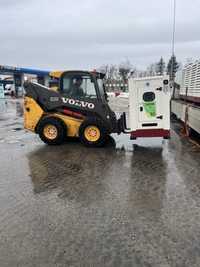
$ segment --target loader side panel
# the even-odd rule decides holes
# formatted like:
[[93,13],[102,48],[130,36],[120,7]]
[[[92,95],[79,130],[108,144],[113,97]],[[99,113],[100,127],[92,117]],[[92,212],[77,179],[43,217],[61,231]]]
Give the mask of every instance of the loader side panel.
[[67,129],[66,136],[73,137],[78,137],[79,135],[79,128],[83,120],[64,115],[57,113],[45,113],[41,108],[36,102],[35,100],[29,97],[25,97],[24,102],[24,128],[33,132],[35,132],[38,125],[38,124],[43,117],[56,117],[62,120],[67,127]]
[[67,136],[72,137],[79,137],[79,128],[81,124],[84,121],[79,119],[73,118],[68,116],[55,113],[54,116],[55,117],[59,118],[64,122],[67,127]]
[[40,106],[38,105],[34,99],[29,97],[25,97],[24,102],[24,128],[34,132],[37,125],[39,121],[40,120],[44,113]]

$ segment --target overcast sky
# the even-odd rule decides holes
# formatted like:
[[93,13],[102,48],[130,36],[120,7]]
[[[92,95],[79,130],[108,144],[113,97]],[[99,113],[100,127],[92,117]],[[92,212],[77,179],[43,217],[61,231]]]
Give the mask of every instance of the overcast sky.
[[[13,65],[49,69],[89,69],[98,67],[104,64],[118,64],[124,60],[129,59],[133,65],[139,68],[144,68],[149,64],[158,60],[162,56],[166,59],[170,57],[171,49],[172,13],[172,0],[87,0],[0,0],[0,64]],[[176,54],[179,61],[183,61],[187,58],[191,57],[195,59],[200,58],[200,0],[177,0],[177,11]]]

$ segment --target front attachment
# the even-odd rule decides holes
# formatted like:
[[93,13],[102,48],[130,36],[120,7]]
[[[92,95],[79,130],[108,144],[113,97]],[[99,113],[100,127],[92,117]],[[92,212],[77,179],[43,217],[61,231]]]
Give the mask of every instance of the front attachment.
[[118,131],[117,132],[118,134],[123,133],[130,133],[125,130],[129,130],[131,129],[127,128],[126,115],[126,114],[127,113],[123,112],[119,119],[117,121],[117,127]]

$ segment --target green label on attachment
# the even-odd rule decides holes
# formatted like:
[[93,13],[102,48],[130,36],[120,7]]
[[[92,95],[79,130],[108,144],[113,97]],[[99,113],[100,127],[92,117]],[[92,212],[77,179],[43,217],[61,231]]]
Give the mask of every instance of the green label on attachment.
[[153,102],[143,102],[143,106],[146,114],[149,118],[157,116],[156,115],[156,102],[152,101]]

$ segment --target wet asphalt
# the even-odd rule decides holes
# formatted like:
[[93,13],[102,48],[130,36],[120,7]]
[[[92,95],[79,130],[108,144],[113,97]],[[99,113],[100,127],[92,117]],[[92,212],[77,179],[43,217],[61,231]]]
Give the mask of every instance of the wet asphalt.
[[[200,267],[200,148],[197,143],[190,140],[180,134],[180,125],[176,122],[172,122],[172,136],[170,140],[150,139],[143,139],[136,141],[130,141],[128,135],[113,135],[109,140],[104,148],[90,149],[83,147],[78,140],[71,140],[62,146],[50,147],[42,143],[37,136],[23,129],[23,109],[21,100],[0,100],[0,263],[0,267],[13,266],[39,266],[43,267],[60,266],[100,267],[107,266],[116,267],[120,266],[147,267]],[[113,98],[110,103],[117,113],[127,109],[127,100]]]

